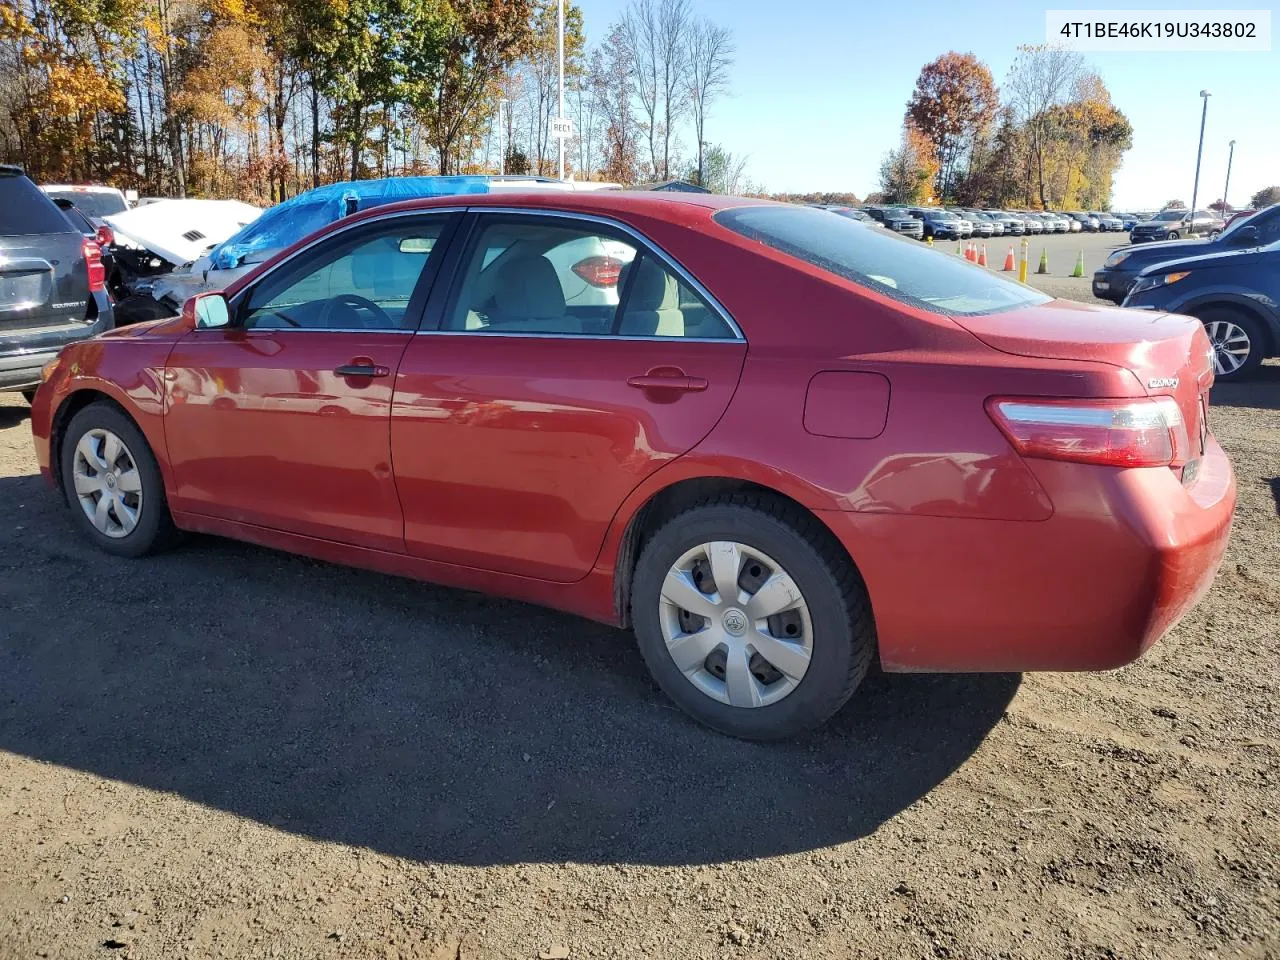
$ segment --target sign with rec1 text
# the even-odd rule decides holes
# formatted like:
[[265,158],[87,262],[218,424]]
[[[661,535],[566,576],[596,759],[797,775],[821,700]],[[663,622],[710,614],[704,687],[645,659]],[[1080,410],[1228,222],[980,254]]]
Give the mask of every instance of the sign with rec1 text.
[[550,132],[552,137],[566,139],[571,138],[574,134],[573,123],[570,118],[557,117],[551,119],[551,125]]

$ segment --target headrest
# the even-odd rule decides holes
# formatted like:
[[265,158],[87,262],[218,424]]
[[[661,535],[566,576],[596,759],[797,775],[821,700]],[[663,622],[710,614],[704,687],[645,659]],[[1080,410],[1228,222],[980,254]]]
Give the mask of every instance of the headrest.
[[506,317],[531,318],[559,317],[565,315],[566,305],[563,290],[555,269],[548,260],[541,256],[525,256],[516,258],[503,265],[496,279],[495,302],[499,312]]
[[651,257],[643,256],[638,266],[633,265],[635,275],[631,279],[626,307],[627,311],[679,309],[679,293],[677,280],[655,261]]

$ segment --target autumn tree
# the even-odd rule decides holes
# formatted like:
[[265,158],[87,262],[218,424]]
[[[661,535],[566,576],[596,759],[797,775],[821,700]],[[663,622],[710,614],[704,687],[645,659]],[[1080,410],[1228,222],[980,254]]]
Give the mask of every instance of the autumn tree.
[[455,149],[468,124],[477,124],[480,118],[479,108],[492,94],[502,75],[529,51],[533,36],[531,0],[451,0],[441,23],[439,56],[410,64],[411,75],[415,77],[411,103],[425,124],[429,139],[436,151],[439,171],[443,176],[453,173],[456,166]]
[[891,203],[918,204],[928,202],[932,184],[937,176],[938,166],[932,142],[913,126],[906,126],[898,147],[888,153],[882,161],[880,171],[880,183],[882,191]]
[[[530,97],[529,112],[532,151],[537,173],[545,175],[553,174],[550,130],[551,120],[557,113],[559,67],[557,33],[558,29],[557,0],[538,0],[534,9],[533,26],[525,65],[530,82],[526,86],[526,96]],[[585,35],[581,8],[566,2],[564,20],[564,65],[566,86],[571,92],[575,79],[584,72]]]
[[922,68],[907,107],[906,122],[926,137],[932,144],[938,170],[936,188],[938,197],[950,197],[959,162],[970,154],[975,141],[994,119],[998,108],[998,98],[989,69],[973,55],[948,52]]
[[1039,205],[1047,210],[1050,206],[1046,173],[1046,162],[1053,137],[1055,119],[1051,109],[1066,102],[1077,82],[1086,72],[1084,61],[1079,53],[1059,47],[1044,45],[1024,46],[1018,48],[1019,53],[1012,66],[1004,88],[1005,98],[1016,119],[1026,131],[1028,146],[1028,178],[1034,182]]
[[628,185],[635,183],[637,178],[637,142],[636,123],[632,105],[632,88],[636,66],[634,54],[627,41],[626,31],[620,24],[611,29],[603,47],[592,60],[591,83],[605,124],[602,175],[605,180]]
[[705,123],[711,104],[726,92],[733,63],[734,47],[731,32],[705,18],[691,23],[686,41],[688,99],[693,121],[697,158],[695,182],[704,186]]

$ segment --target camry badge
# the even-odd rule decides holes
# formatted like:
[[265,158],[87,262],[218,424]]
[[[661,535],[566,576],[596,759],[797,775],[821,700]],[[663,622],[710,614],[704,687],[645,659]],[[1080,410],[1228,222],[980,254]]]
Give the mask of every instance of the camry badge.
[[1154,378],[1149,380],[1147,385],[1149,389],[1156,389],[1171,388],[1176,389],[1179,383],[1179,377],[1168,377],[1164,378]]

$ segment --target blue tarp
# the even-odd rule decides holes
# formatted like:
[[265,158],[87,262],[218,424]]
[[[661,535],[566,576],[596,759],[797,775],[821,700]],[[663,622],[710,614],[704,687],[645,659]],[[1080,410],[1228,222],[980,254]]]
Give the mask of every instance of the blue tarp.
[[281,249],[342,217],[358,211],[403,200],[450,195],[484,194],[489,192],[489,178],[485,176],[416,176],[335,183],[306,191],[271,208],[209,252],[212,269],[232,269],[242,264],[247,256],[257,251]]

